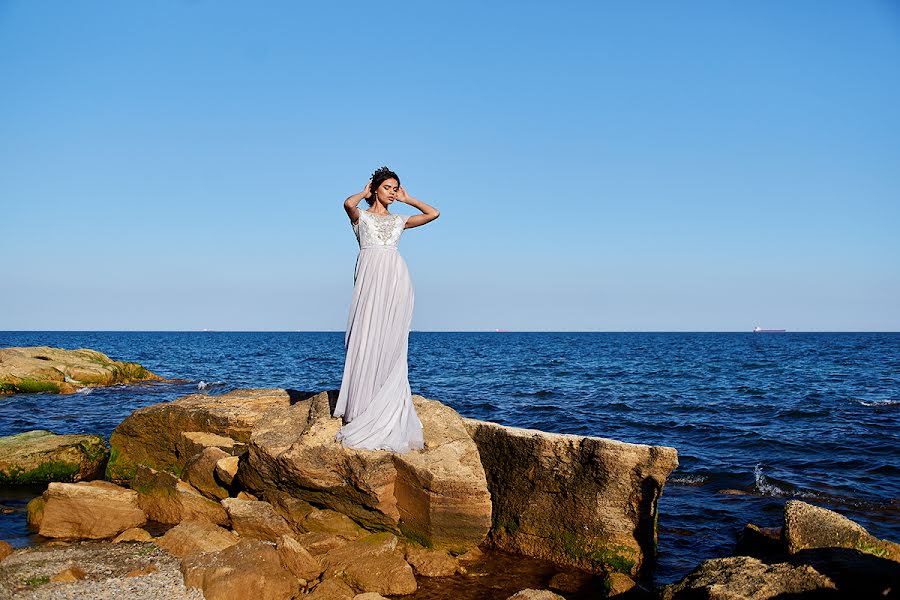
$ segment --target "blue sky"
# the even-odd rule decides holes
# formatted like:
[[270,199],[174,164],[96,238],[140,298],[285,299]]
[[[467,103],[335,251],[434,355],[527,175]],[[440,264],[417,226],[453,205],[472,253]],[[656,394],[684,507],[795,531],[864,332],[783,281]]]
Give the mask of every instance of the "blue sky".
[[[807,331],[900,330],[900,4],[885,1],[641,2],[264,3],[228,2],[36,2],[0,0],[0,240],[5,284],[0,299],[0,330],[344,330],[358,245],[340,203],[383,164],[394,169],[411,195],[442,210],[440,220],[405,232],[400,244],[416,289],[415,330],[746,331],[757,325]],[[392,211],[413,214],[411,206],[395,204]]]

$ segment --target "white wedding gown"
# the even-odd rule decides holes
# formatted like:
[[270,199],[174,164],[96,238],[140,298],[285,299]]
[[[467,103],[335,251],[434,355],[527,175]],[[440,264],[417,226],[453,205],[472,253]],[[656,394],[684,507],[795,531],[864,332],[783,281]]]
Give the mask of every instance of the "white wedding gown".
[[345,362],[340,391],[334,413],[335,417],[344,416],[344,425],[335,436],[345,447],[389,450],[400,453],[424,447],[422,426],[412,402],[408,374],[408,339],[413,313],[414,293],[407,265],[397,249],[408,216],[390,214],[381,216],[360,209],[360,216],[353,228],[360,246],[354,274],[354,287],[345,337]]

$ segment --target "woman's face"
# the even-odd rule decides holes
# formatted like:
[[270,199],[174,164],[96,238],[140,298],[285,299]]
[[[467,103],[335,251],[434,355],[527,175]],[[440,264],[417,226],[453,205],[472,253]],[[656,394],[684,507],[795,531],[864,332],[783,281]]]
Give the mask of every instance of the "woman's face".
[[395,178],[390,178],[385,180],[376,191],[376,196],[384,205],[388,205],[393,202],[399,189],[399,183]]

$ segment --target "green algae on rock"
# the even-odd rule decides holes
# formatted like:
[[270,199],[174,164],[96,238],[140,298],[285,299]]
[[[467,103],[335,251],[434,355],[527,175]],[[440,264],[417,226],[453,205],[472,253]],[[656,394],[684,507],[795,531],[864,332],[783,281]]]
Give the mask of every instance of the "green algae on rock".
[[0,395],[45,392],[63,394],[73,393],[81,388],[147,381],[160,381],[165,380],[137,363],[115,361],[105,354],[85,348],[74,350],[41,346],[0,348]]
[[47,430],[35,430],[0,438],[0,484],[27,484],[57,482],[74,482],[102,478],[108,454],[105,440],[102,436],[85,434],[65,435],[57,435]]

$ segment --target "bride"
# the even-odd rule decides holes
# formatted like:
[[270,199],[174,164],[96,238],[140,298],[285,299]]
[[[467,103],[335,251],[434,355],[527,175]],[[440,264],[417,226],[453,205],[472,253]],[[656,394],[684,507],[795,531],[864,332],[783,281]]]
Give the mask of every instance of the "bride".
[[[413,314],[414,292],[407,266],[398,249],[399,237],[407,229],[429,223],[441,215],[437,209],[408,195],[397,174],[383,166],[374,173],[362,192],[349,196],[343,204],[360,247],[354,273],[354,286],[345,337],[345,361],[340,391],[333,417],[344,416],[344,425],[335,436],[346,447],[403,452],[424,448],[422,426],[412,402],[407,363],[408,339]],[[412,216],[389,213],[388,207],[396,200],[414,207],[423,213]],[[369,210],[361,210],[357,206],[365,198],[369,206]]]

